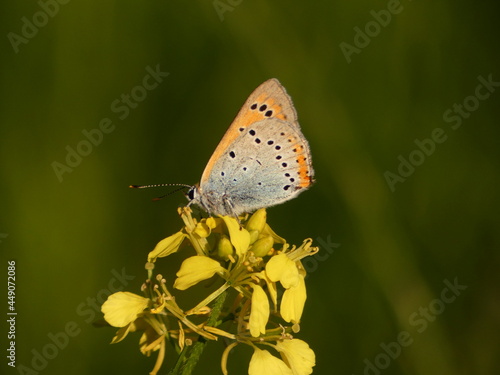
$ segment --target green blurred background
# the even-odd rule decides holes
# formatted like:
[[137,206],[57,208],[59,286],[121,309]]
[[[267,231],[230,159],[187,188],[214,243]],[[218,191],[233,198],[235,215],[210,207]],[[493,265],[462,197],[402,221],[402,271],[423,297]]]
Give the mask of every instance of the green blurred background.
[[[197,182],[211,153],[249,93],[263,81],[276,76],[288,90],[295,103],[303,131],[311,146],[318,184],[297,199],[268,210],[270,226],[294,244],[310,236],[322,247],[321,256],[308,261],[308,300],[298,337],[307,341],[317,354],[316,374],[492,374],[500,372],[499,223],[499,86],[479,89],[482,99],[474,99],[481,77],[500,82],[498,8],[494,2],[448,1],[309,2],[232,0],[197,2],[173,1],[112,1],[89,3],[75,0],[48,9],[52,16],[41,15],[42,5],[34,1],[1,3],[2,32],[0,106],[1,198],[0,247],[5,276],[7,259],[17,262],[17,364],[32,368],[33,353],[41,352],[52,336],[68,329],[76,335],[49,360],[40,374],[147,374],[155,361],[138,353],[138,334],[117,345],[108,345],[115,330],[94,328],[89,322],[101,317],[95,310],[115,273],[128,275],[126,290],[137,292],[145,277],[145,256],[161,239],[181,228],[175,207],[187,202],[179,192],[157,203],[150,200],[165,190],[137,191],[126,188],[130,184]],[[105,118],[112,120],[112,130],[69,171],[57,177],[52,163],[66,163],[67,146],[74,148]],[[141,84],[147,67],[156,68],[170,74],[126,115],[111,104]],[[213,344],[205,353],[197,374],[218,374],[222,345]],[[447,139],[421,160],[415,140],[430,138],[436,128],[442,128]],[[390,188],[384,173],[398,173],[399,155],[408,160],[411,153],[418,166]],[[252,351],[243,348],[230,357],[230,374],[244,374]],[[455,103],[466,106],[461,126],[442,117]],[[413,342],[398,352],[391,343],[406,331]],[[468,287],[447,295],[445,279]],[[172,282],[179,258],[163,273]],[[41,25],[36,32],[23,27],[23,18]],[[397,353],[386,362],[384,344]],[[373,37],[353,39],[364,29]],[[348,55],[341,49],[349,44],[357,51]],[[6,329],[2,328],[2,349],[7,347]],[[1,365],[11,373],[24,373],[7,367],[4,355]],[[173,358],[168,351],[165,374]]]

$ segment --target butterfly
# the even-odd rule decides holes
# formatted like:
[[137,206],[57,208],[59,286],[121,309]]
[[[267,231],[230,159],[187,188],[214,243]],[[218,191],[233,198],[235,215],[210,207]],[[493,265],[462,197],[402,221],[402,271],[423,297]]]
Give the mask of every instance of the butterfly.
[[243,213],[255,211],[260,208],[274,206],[294,198],[314,184],[314,174],[309,145],[301,131],[293,103],[285,89],[277,79],[269,79],[256,88],[246,101],[220,142],[206,165],[199,184],[192,186],[186,195],[190,201],[188,205],[195,204],[199,206],[211,215],[229,215],[235,217]]
[[210,215],[225,215],[237,217],[241,214],[276,205],[294,198],[314,184],[314,174],[309,145],[301,131],[292,100],[278,80],[273,78],[266,81],[256,88],[248,98],[228,129],[209,160],[202,175],[200,182],[194,186],[181,184],[169,184],[140,186],[134,185],[130,187],[139,188],[179,185],[190,188],[186,195],[189,200],[188,206],[196,204]]

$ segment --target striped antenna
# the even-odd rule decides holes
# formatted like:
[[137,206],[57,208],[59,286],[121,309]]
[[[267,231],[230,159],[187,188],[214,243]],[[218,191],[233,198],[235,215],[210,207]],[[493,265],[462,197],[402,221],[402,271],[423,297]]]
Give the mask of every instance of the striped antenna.
[[192,188],[192,186],[191,185],[183,184],[153,184],[151,185],[130,185],[129,188],[143,189],[147,188],[166,187],[175,186],[179,186],[179,188],[172,191],[166,194],[156,198],[153,198],[153,201],[157,201],[163,199],[163,198],[172,194],[185,188]]

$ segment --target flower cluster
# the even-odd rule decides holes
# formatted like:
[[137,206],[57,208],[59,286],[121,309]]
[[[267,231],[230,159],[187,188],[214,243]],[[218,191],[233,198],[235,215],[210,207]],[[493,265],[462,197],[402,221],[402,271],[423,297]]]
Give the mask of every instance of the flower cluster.
[[[291,246],[273,231],[267,223],[266,211],[262,208],[249,217],[237,219],[232,217],[206,218],[199,221],[192,217],[190,208],[180,208],[179,213],[185,225],[180,231],[162,240],[148,255],[146,266],[148,277],[142,288],[143,297],[129,292],[119,292],[110,296],[101,308],[108,325],[120,328],[111,343],[121,342],[130,332],[141,331],[142,335],[139,342],[141,352],[148,356],[153,352],[158,351],[157,361],[151,374],[157,374],[164,359],[166,342],[171,342],[180,354],[176,368],[183,366],[190,360],[189,349],[198,344],[224,337],[231,342],[223,352],[221,363],[222,373],[227,374],[227,360],[229,351],[239,344],[250,345],[254,350],[248,369],[249,375],[281,374],[310,375],[315,364],[315,355],[306,342],[292,336],[300,331],[299,325],[306,299],[305,272],[300,259],[317,253],[318,248],[311,246],[312,240],[307,238],[300,247]],[[196,254],[184,259],[177,274],[172,288],[183,291],[205,280],[214,278],[217,288],[195,306],[186,310],[180,307],[162,275],[154,273],[156,261],[176,252],[186,245],[192,247]],[[229,290],[235,290],[234,299],[228,303],[227,298]],[[228,320],[234,324],[227,324],[231,331],[226,331],[221,328]],[[274,355],[268,349],[280,354],[281,359]]]

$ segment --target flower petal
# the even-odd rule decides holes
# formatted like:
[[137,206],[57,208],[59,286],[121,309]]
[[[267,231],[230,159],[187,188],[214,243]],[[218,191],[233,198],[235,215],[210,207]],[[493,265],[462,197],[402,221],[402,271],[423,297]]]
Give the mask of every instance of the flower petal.
[[148,306],[150,300],[141,296],[128,292],[117,292],[108,297],[100,309],[104,314],[104,319],[111,325],[115,327],[123,327],[135,320],[140,313]]
[[266,223],[263,229],[260,233],[263,234],[271,235],[273,238],[275,243],[285,244],[286,242],[286,240],[275,233],[270,226]]
[[216,228],[217,224],[217,222],[213,217],[209,217],[205,219],[205,222],[208,227],[212,229]]
[[242,255],[247,251],[250,244],[250,235],[248,231],[240,226],[239,222],[233,217],[227,216],[222,217],[227,227],[229,232],[231,242],[235,249],[237,255]]
[[276,348],[280,353],[284,361],[289,365],[293,372],[293,375],[308,375],[312,373],[315,365],[315,354],[306,342],[299,339],[293,339],[291,340],[286,340],[277,342]]
[[148,262],[154,262],[158,258],[167,256],[177,251],[186,236],[186,234],[180,231],[160,241],[155,247],[148,255]]
[[248,375],[293,375],[293,373],[289,367],[283,361],[278,358],[273,356],[269,351],[255,348],[254,353],[251,358],[249,366]]
[[211,233],[211,229],[213,229],[204,221],[197,223],[195,228],[194,233],[195,233],[201,237],[204,238],[208,237]]
[[270,280],[275,282],[280,281],[284,288],[288,288],[293,287],[297,285],[299,281],[299,273],[296,265],[286,254],[282,253],[272,257],[269,261],[266,266],[266,272]]
[[130,323],[125,326],[120,328],[119,329],[116,333],[111,342],[111,344],[117,343],[121,341],[127,336],[130,331],[131,325],[133,323]]
[[194,285],[203,280],[209,279],[217,272],[225,269],[216,261],[210,258],[196,255],[186,259],[182,262],[180,269],[176,274],[177,278],[174,283],[174,288],[181,290],[184,290]]
[[251,311],[249,321],[249,328],[250,332],[253,337],[258,337],[262,333],[263,335],[266,331],[266,325],[269,318],[270,310],[268,297],[260,285],[254,284],[253,289],[251,304]]
[[307,296],[305,284],[304,277],[303,275],[299,275],[299,281],[297,285],[286,290],[283,295],[280,308],[280,312],[283,319],[287,322],[300,322],[300,320],[303,310]]

